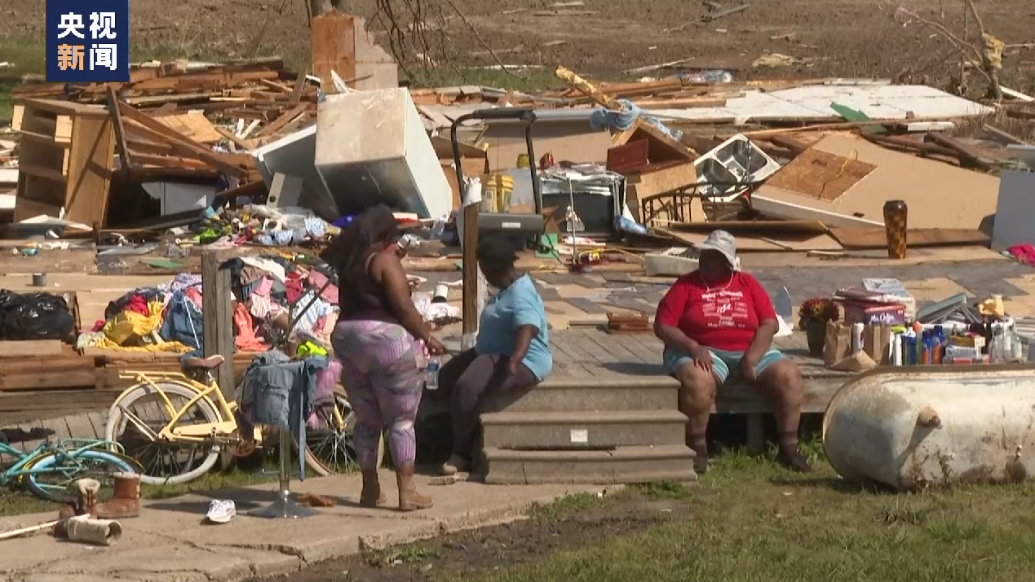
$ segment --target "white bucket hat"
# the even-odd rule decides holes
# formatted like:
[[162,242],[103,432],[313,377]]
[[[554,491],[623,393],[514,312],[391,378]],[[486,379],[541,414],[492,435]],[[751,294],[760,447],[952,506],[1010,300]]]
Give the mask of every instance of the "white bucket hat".
[[724,230],[715,230],[709,234],[705,241],[695,245],[698,250],[712,250],[721,253],[727,260],[732,269],[736,269],[738,265],[736,254],[736,247],[735,238],[728,232]]

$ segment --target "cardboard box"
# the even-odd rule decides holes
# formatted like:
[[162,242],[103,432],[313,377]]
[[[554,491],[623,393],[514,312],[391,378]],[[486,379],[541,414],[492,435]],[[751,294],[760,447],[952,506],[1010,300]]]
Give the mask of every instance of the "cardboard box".
[[[828,322],[824,350],[824,365],[830,368],[852,355],[851,349],[850,324],[842,322]],[[862,350],[878,365],[886,365],[890,363],[889,348],[892,336],[891,325],[866,325],[863,332]]]
[[886,365],[890,363],[889,347],[891,344],[892,336],[891,325],[866,325],[863,332],[863,349],[871,358],[875,362],[880,365]]
[[844,301],[845,320],[848,324],[857,323],[884,325],[901,325],[906,323],[906,313],[905,306],[900,303],[889,304],[854,301]]

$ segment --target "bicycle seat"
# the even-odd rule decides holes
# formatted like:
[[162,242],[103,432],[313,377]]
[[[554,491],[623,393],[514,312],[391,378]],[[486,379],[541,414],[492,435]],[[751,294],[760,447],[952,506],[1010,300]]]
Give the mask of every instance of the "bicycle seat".
[[226,359],[220,355],[215,355],[205,358],[192,357],[181,360],[181,367],[186,370],[210,370],[219,367]]

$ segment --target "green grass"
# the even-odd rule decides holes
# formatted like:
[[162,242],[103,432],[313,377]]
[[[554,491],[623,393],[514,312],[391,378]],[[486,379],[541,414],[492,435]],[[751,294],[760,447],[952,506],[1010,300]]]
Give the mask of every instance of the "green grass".
[[[822,459],[813,475],[792,475],[766,460],[733,453],[721,458],[693,491],[665,484],[639,487],[638,491],[651,497],[683,499],[691,506],[687,519],[653,526],[639,534],[613,538],[590,547],[556,554],[546,560],[470,574],[463,579],[484,582],[649,580],[653,582],[785,580],[797,582],[867,580],[926,582],[1030,579],[1035,565],[1035,518],[1029,510],[1035,500],[1035,486],[963,486],[939,491],[899,494],[869,490],[841,482]],[[586,498],[562,501],[561,507],[587,503]]]

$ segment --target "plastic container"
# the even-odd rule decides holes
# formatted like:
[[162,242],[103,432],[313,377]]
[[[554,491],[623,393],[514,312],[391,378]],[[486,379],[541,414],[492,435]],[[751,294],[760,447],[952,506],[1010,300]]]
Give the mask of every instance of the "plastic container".
[[496,213],[504,213],[508,212],[511,204],[511,198],[514,187],[514,181],[513,177],[507,174],[498,173],[488,175],[483,186],[483,193],[481,210],[485,212]]
[[425,388],[428,390],[437,390],[439,386],[439,373],[441,365],[438,357],[432,357],[428,362]]

